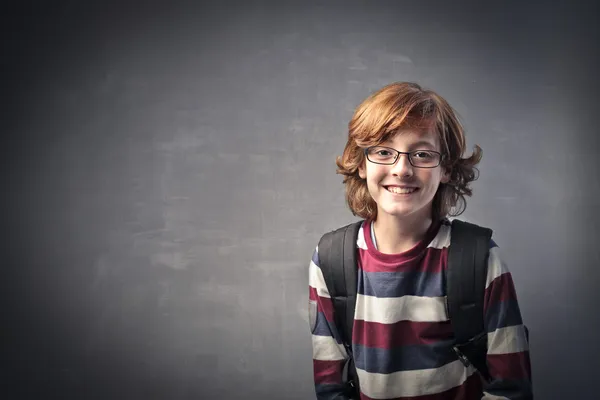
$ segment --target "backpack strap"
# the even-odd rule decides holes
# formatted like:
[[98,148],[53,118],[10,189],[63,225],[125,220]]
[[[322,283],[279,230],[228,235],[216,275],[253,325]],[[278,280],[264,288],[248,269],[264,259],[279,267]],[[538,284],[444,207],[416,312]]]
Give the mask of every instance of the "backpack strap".
[[333,304],[335,322],[337,330],[349,356],[346,366],[350,391],[356,390],[358,381],[352,354],[352,334],[357,293],[357,281],[358,269],[356,257],[357,252],[356,245],[359,230],[363,221],[361,220],[325,234],[318,243],[319,264]]
[[454,219],[451,225],[451,241],[448,251],[448,266],[446,276],[447,298],[447,308],[455,337],[454,351],[465,366],[473,365],[485,379],[490,379],[486,361],[487,349],[487,334],[484,327],[483,305],[487,275],[487,264],[492,230],[474,224]]

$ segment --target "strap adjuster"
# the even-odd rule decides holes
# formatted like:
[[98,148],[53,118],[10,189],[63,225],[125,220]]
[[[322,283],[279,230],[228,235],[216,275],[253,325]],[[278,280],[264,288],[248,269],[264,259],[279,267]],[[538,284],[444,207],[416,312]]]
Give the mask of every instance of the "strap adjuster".
[[457,346],[453,346],[452,349],[454,351],[458,358],[465,367],[469,367],[471,364],[471,363],[467,357],[459,350]]

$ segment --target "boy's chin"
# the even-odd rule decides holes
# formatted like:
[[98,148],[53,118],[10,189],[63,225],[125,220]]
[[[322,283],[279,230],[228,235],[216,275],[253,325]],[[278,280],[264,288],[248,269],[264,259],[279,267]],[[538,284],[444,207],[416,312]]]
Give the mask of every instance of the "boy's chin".
[[424,214],[424,210],[422,208],[418,208],[411,206],[405,205],[407,206],[395,205],[388,205],[386,206],[382,206],[378,207],[378,213],[380,214],[382,213],[392,217],[401,219],[404,218],[413,218],[417,214]]
[[393,207],[382,207],[384,208],[380,208],[380,212],[381,212],[389,216],[395,217],[396,218],[400,218],[409,216],[413,214],[414,210],[405,208]]

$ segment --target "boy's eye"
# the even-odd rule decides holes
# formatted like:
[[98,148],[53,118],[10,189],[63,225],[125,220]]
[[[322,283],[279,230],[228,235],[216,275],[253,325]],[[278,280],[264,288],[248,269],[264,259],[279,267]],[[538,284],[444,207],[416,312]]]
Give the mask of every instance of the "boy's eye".
[[375,153],[381,156],[390,156],[391,154],[392,153],[387,150],[380,150]]
[[420,151],[413,153],[413,156],[419,158],[431,158],[433,155],[429,152],[423,151]]

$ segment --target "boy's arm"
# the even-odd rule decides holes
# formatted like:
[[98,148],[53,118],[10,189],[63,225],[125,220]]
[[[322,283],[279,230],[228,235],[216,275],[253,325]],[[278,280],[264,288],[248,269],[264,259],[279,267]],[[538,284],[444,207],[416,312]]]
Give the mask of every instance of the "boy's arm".
[[526,400],[533,399],[529,347],[525,328],[523,324],[512,277],[500,255],[498,246],[492,241],[488,262],[488,270],[484,303],[484,315],[485,327],[488,333],[488,345],[487,364],[492,380],[484,384],[484,400],[498,400],[502,399],[519,400]]
[[345,386],[342,377],[343,368],[348,355],[340,339],[334,323],[333,312],[334,308],[319,265],[318,249],[315,249],[312,259],[309,265],[309,319],[312,337],[313,365],[315,388],[318,400],[345,400],[349,398],[344,394]]

